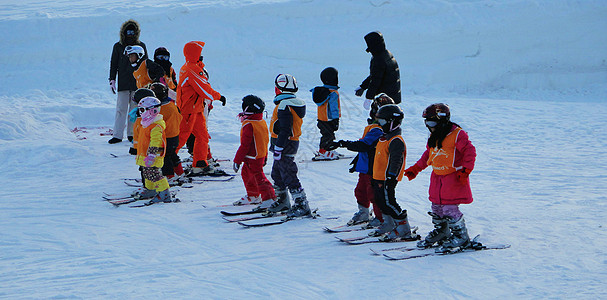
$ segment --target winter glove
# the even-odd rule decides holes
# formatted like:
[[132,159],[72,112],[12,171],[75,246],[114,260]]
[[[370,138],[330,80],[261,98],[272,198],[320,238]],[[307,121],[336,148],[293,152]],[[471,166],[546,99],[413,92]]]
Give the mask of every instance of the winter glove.
[[418,173],[422,171],[422,170],[418,165],[414,165],[406,169],[404,174],[410,181],[414,179],[418,174]]
[[156,159],[157,155],[153,154],[148,154],[144,159],[145,166],[147,167],[151,167],[154,163]]
[[359,86],[359,88],[358,86],[355,90],[355,95],[359,97],[361,97],[363,95],[364,91],[364,89],[363,88]]
[[284,148],[275,146],[274,148],[273,157],[275,161],[277,161],[281,160],[282,156],[282,153],[283,149]]
[[226,100],[225,96],[221,95],[220,99],[219,100],[222,104],[222,106],[225,106],[226,104]]
[[130,147],[129,150],[129,154],[133,155],[137,155],[137,149],[133,147]]
[[331,142],[326,148],[326,150],[331,151],[341,147],[343,147],[343,143],[342,145],[343,140],[342,140],[335,142],[336,141]]
[[462,167],[461,169],[456,172],[457,178],[460,183],[464,185],[468,184],[469,176],[469,175],[471,172],[471,170],[467,169]]
[[236,174],[239,170],[241,165],[242,164],[234,162],[233,165],[233,169]]
[[395,188],[398,182],[396,175],[388,174],[385,181],[386,188]]
[[111,90],[114,93],[112,94],[116,94],[116,81],[114,80],[110,80],[109,83]]
[[137,107],[133,109],[128,113],[129,119],[129,121],[132,123],[134,123],[138,117],[138,107]]
[[373,100],[371,99],[365,99],[364,103],[363,104],[364,109],[369,110],[371,106],[371,104]]

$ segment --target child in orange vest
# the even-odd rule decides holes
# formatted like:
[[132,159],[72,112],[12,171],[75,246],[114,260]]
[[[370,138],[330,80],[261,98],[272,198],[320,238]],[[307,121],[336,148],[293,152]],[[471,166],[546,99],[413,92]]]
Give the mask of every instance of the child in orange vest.
[[161,114],[159,114],[161,103],[156,97],[145,97],[139,102],[138,106],[141,117],[141,126],[138,131],[138,139],[136,164],[142,167],[145,189],[156,191],[156,195],[145,205],[151,205],[160,202],[168,203],[172,202],[167,179],[162,174],[160,169],[163,165],[166,148],[166,132],[165,134],[166,125]]
[[179,157],[177,153],[178,152],[180,125],[182,117],[175,103],[175,101],[168,96],[169,87],[159,82],[157,82],[152,84],[150,88],[154,92],[156,97],[161,101],[161,106],[160,111],[166,124],[166,155],[164,159],[164,164],[162,168],[162,174],[168,178],[170,185],[178,185],[186,181],[184,171]]
[[[394,104],[393,100],[385,94],[381,93],[374,98],[369,115],[368,124],[364,129],[362,138],[356,141],[341,140],[337,142],[333,142],[327,149],[331,150],[342,147],[352,151],[359,152],[351,164],[354,165],[349,172],[359,172],[359,178],[356,186],[354,192],[358,205],[359,210],[354,214],[352,218],[347,224],[350,226],[362,223],[369,222],[366,228],[371,228],[378,227],[383,221],[382,213],[379,205],[376,204],[375,195],[371,182],[373,177],[373,168],[376,146],[381,136],[384,134],[381,127],[377,122],[376,115],[380,107],[389,104]],[[371,215],[369,209],[372,202],[375,218],[371,219]]]
[[340,102],[338,90],[338,71],[332,67],[328,67],[321,72],[320,77],[323,85],[315,87],[311,90],[314,101],[318,107],[317,120],[317,127],[319,128],[321,135],[318,152],[314,158],[316,160],[332,160],[339,159],[339,153],[327,149],[331,143],[335,140],[335,133],[339,127],[339,119],[341,114],[340,109]]
[[426,146],[426,150],[414,165],[405,170],[405,174],[411,181],[416,175],[430,165],[433,169],[430,180],[429,199],[432,203],[432,212],[430,212],[435,229],[428,234],[424,239],[418,243],[418,247],[423,248],[438,246],[436,252],[447,252],[467,247],[470,242],[463,216],[459,208],[459,204],[470,204],[473,200],[468,177],[475,165],[476,149],[469,140],[467,133],[458,125],[450,121],[450,110],[448,106],[442,103],[437,103],[429,106],[424,110],[422,116],[425,120],[425,124],[431,133]]
[[402,178],[404,174],[406,154],[406,146],[402,136],[400,126],[404,117],[403,111],[396,104],[389,104],[381,107],[376,114],[376,120],[381,127],[384,134],[379,140],[376,146],[373,168],[373,177],[372,184],[374,188],[376,204],[380,206],[384,220],[380,227],[369,235],[376,236],[381,236],[380,240],[384,241],[403,240],[415,240],[419,239],[419,235],[411,231],[407,216],[407,211],[401,208],[396,200],[395,189],[397,184]]
[[241,173],[247,194],[239,200],[233,203],[234,205],[257,204],[260,210],[267,208],[274,202],[275,192],[270,182],[266,177],[264,173],[263,168],[267,161],[269,137],[267,124],[263,118],[263,112],[265,108],[265,104],[263,100],[254,95],[247,95],[242,100],[242,106],[243,112],[239,114],[242,122],[240,137],[240,146],[236,153],[233,163],[233,168],[236,173],[242,167]]

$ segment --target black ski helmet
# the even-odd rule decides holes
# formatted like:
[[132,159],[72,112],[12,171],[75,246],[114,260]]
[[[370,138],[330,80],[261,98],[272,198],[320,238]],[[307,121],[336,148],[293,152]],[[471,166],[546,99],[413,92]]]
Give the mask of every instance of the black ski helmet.
[[263,112],[265,108],[265,104],[263,100],[257,96],[253,95],[246,95],[242,100],[242,109],[244,113],[251,113],[249,114],[261,113]]
[[162,101],[168,97],[168,87],[162,83],[160,82],[155,82],[150,85],[150,89],[154,92],[156,98],[157,98]]
[[332,67],[327,67],[320,73],[320,77],[323,84],[334,86],[338,86],[338,70]]
[[133,100],[135,103],[139,103],[140,100],[146,97],[156,97],[154,92],[152,90],[145,88],[141,88],[136,90],[133,96]]
[[401,123],[404,118],[404,113],[398,105],[394,104],[388,104],[380,107],[376,115],[376,119],[384,132],[385,133],[391,132],[400,127]]

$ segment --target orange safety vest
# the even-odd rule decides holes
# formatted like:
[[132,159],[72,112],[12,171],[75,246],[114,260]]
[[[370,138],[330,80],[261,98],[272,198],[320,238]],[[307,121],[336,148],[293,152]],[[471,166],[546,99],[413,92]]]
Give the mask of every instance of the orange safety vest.
[[427,164],[432,166],[434,172],[438,175],[446,175],[455,172],[456,170],[454,163],[456,148],[455,146],[458,135],[462,128],[457,128],[446,136],[442,143],[442,147],[440,150],[436,147],[429,149],[429,156]]
[[[298,141],[301,134],[301,130],[303,119],[301,118],[289,107],[290,113],[291,111],[293,121],[291,130],[291,134],[288,139],[294,141]],[[271,118],[270,123],[270,132],[272,138],[278,138],[278,134],[274,132],[274,128],[275,124],[278,120],[277,114],[279,105],[276,105]]]
[[142,88],[153,82],[148,73],[147,65],[145,59],[140,65],[138,69],[133,72],[133,76],[135,77],[136,81],[137,88]]
[[374,159],[373,172],[373,179],[378,180],[386,180],[387,171],[388,165],[390,159],[389,146],[391,142],[395,139],[400,139],[405,145],[405,149],[403,153],[403,162],[401,168],[397,177],[397,180],[400,181],[404,174],[406,158],[406,145],[401,135],[397,135],[388,140],[384,140],[380,139],[376,146],[376,150]]
[[160,111],[163,116],[163,120],[165,121],[166,125],[165,135],[170,138],[174,137],[179,136],[180,130],[180,124],[183,117],[182,116],[174,102],[170,102],[162,105]]
[[[325,101],[325,103],[319,106],[318,107],[317,115],[317,119],[321,121],[329,121],[328,114],[328,107],[329,101]],[[341,110],[340,105],[339,94],[337,90],[333,89],[329,89],[330,92],[334,92],[338,95],[338,99],[337,101],[338,105],[339,117],[341,117]]]
[[247,120],[243,121],[241,129],[241,137],[243,129],[247,124],[251,124],[253,129],[253,138],[255,146],[255,150],[256,155],[254,157],[249,155],[244,156],[251,159],[257,159],[262,158],[267,156],[268,152],[268,147],[269,139],[267,123],[262,119],[260,120]]

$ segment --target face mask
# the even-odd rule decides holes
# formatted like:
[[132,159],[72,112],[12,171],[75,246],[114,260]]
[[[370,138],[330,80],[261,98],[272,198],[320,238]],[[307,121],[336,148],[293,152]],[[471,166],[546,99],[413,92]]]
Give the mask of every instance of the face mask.
[[152,124],[159,112],[158,108],[157,107],[145,108],[141,107],[140,106],[139,111],[141,115],[141,123],[143,127],[146,127]]

